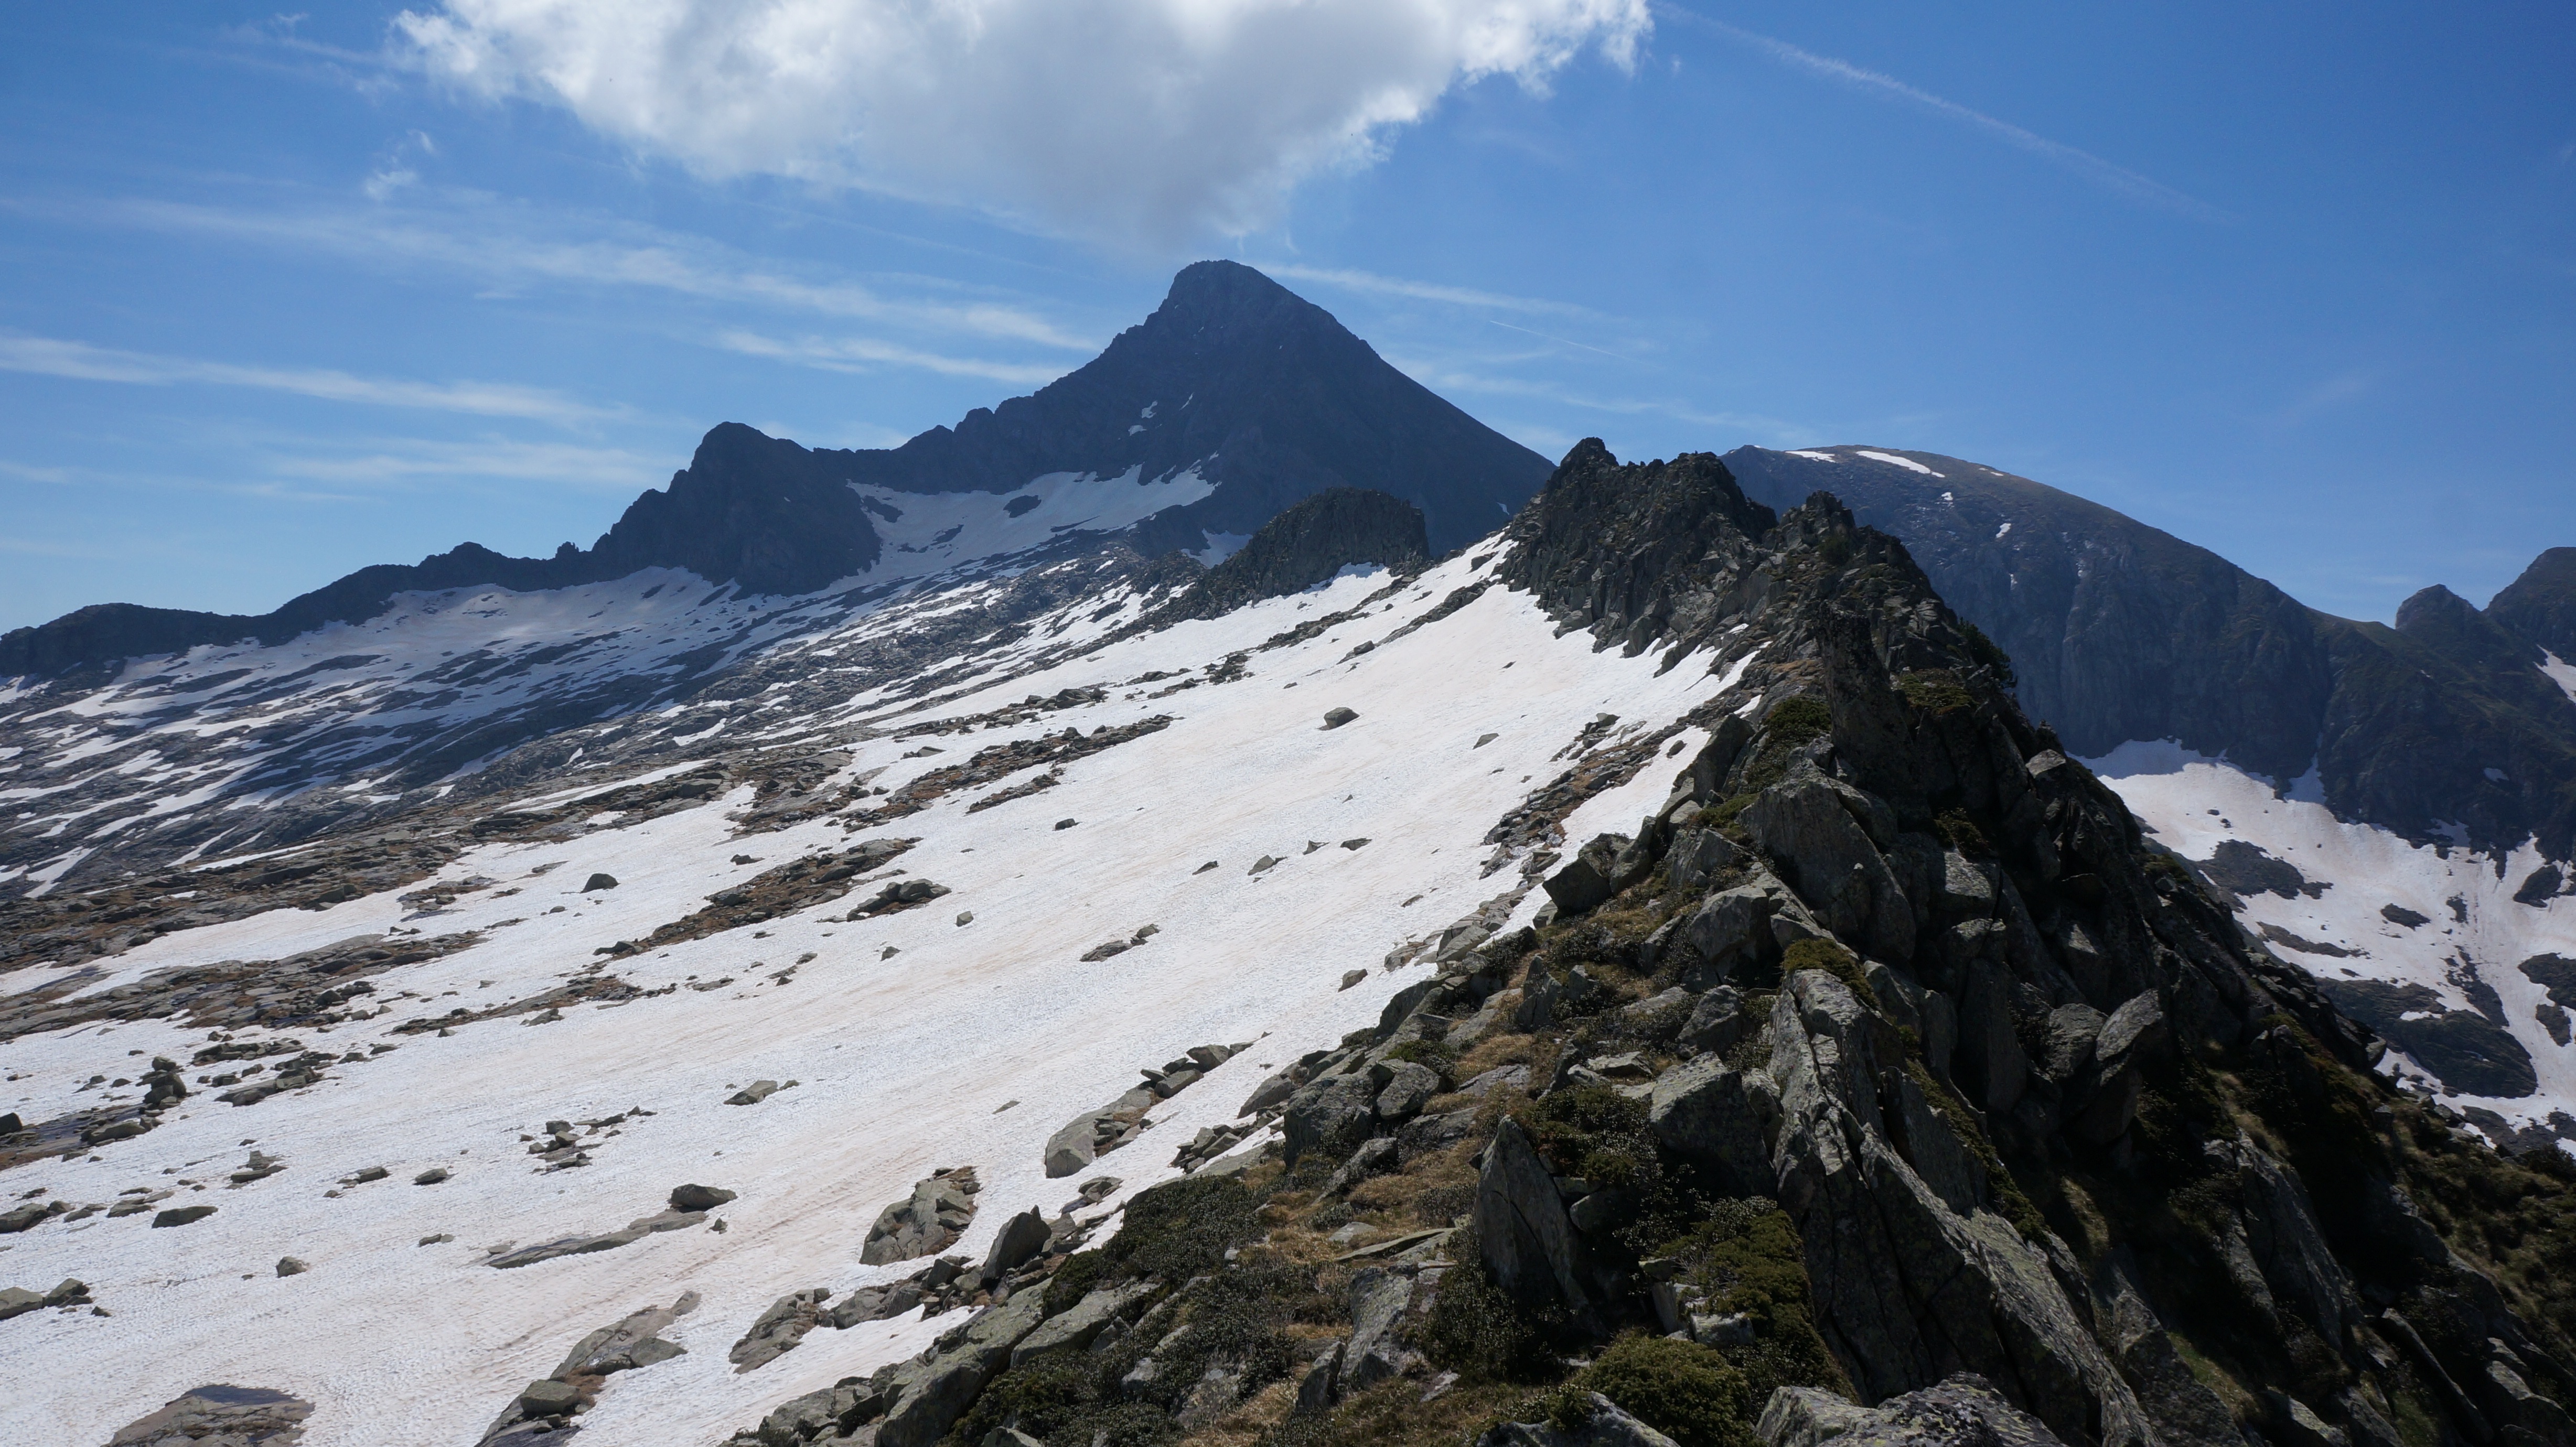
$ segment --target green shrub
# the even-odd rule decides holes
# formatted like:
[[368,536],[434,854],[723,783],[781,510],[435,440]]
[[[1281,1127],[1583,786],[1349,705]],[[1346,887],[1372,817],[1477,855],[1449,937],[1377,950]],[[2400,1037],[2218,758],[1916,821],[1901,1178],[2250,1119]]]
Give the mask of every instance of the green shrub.
[[1431,1309],[1415,1331],[1413,1344],[1438,1366],[1473,1381],[1524,1381],[1544,1378],[1555,1364],[1545,1345],[1553,1324],[1527,1311],[1493,1281],[1477,1251],[1462,1247],[1461,1264],[1445,1273]]
[[1109,1265],[1104,1253],[1098,1250],[1077,1252],[1068,1258],[1049,1281],[1044,1298],[1044,1313],[1051,1318],[1071,1308],[1097,1284]]
[[1742,1375],[1714,1348],[1657,1336],[1629,1335],[1613,1343],[1551,1402],[1551,1415],[1561,1429],[1576,1429],[1584,1412],[1583,1392],[1596,1392],[1685,1447],[1747,1447],[1754,1442],[1746,1418],[1746,1384]]
[[1125,1208],[1121,1228],[1102,1250],[1109,1264],[1117,1269],[1117,1279],[1153,1278],[1174,1284],[1211,1270],[1222,1263],[1225,1250],[1253,1237],[1260,1230],[1251,1193],[1236,1179],[1202,1177],[1171,1182],[1140,1193]]
[[1765,717],[1755,743],[1752,761],[1745,766],[1740,783],[1742,792],[1756,794],[1785,776],[1789,756],[1819,738],[1830,735],[1832,725],[1831,710],[1822,700],[1805,697],[1792,697],[1775,704]]
[[1974,858],[1992,858],[1995,851],[1979,825],[1962,809],[1953,808],[1938,816],[1934,823],[1935,832],[1946,845],[1964,855]]
[[1937,716],[1972,708],[1975,701],[1953,672],[1943,669],[1909,671],[1898,676],[1895,682],[1900,693],[1913,705]]
[[1867,982],[1858,957],[1845,947],[1830,940],[1810,938],[1793,942],[1784,952],[1779,966],[1784,979],[1801,970],[1811,969],[1823,971],[1846,985],[1862,1004],[1873,1010],[1879,1009],[1879,1003]]
[[1743,1379],[1747,1401],[1758,1407],[1779,1386],[1816,1386],[1848,1394],[1851,1387],[1815,1329],[1803,1244],[1786,1214],[1766,1198],[1741,1198],[1717,1201],[1692,1231],[1657,1252],[1685,1262],[1685,1281],[1699,1290],[1711,1315],[1743,1313],[1753,1318],[1754,1344],[1719,1349]]
[[1994,671],[1999,682],[2007,689],[2017,686],[2017,674],[2007,652],[1974,624],[1961,619],[1959,625],[1970,655],[1975,662]]

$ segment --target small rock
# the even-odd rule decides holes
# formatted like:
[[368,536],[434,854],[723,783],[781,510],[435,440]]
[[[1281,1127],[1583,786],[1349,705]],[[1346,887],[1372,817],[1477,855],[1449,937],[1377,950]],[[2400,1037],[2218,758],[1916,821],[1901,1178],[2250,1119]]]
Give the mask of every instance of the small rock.
[[1345,972],[1338,990],[1345,991],[1365,981],[1368,976],[1367,969],[1354,969]]
[[1367,837],[1359,837],[1341,841],[1340,847],[1346,850],[1357,850],[1364,847],[1372,841]]
[[532,1382],[519,1396],[518,1405],[528,1417],[546,1417],[571,1412],[578,1404],[578,1392],[570,1383],[549,1379]]
[[604,873],[593,873],[585,883],[582,892],[595,892],[619,887],[619,882],[614,876]]
[[759,1103],[782,1088],[778,1081],[764,1079],[756,1081],[726,1099],[724,1103],[736,1106],[747,1106]]
[[416,1185],[432,1185],[444,1182],[450,1179],[450,1172],[442,1167],[434,1167],[415,1176],[412,1182]]
[[1278,858],[1264,854],[1258,860],[1247,873],[1252,874],[1260,874],[1273,867],[1280,862]]
[[1328,711],[1324,716],[1323,728],[1329,730],[1338,728],[1354,720],[1357,716],[1356,712],[1346,707],[1337,707]]
[[416,1243],[416,1247],[424,1247],[429,1245],[452,1242],[455,1238],[451,1233],[438,1233],[424,1236]]
[[957,915],[954,922],[956,926],[963,927],[972,923],[975,917],[972,911],[963,911]]
[[151,1224],[155,1228],[183,1226],[206,1218],[216,1213],[216,1207],[204,1205],[169,1209],[159,1212]]
[[1076,827],[1079,821],[1072,818],[1058,820],[1053,827],[1056,831],[1060,831]]
[[668,1200],[671,1209],[682,1212],[705,1211],[736,1199],[737,1192],[691,1183],[676,1187],[669,1194]]
[[310,1267],[300,1259],[290,1255],[280,1258],[275,1267],[276,1276],[286,1277],[305,1273]]

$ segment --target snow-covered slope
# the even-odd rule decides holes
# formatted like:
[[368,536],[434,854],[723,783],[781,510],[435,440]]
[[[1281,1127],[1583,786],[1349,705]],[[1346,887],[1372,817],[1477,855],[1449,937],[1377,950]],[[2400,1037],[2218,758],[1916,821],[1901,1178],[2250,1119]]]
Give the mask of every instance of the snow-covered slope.
[[2346,1012],[2378,1029],[2404,1057],[2391,1067],[2441,1091],[2493,1133],[2535,1130],[2576,1143],[2576,1045],[2570,1045],[2570,1006],[2576,1006],[2576,899],[2563,891],[2561,872],[2529,844],[2500,854],[2453,845],[2415,845],[2383,829],[2337,820],[2309,785],[2279,796],[2269,783],[2167,743],[2132,743],[2090,763],[2154,831],[2157,842],[2187,858],[2242,902],[2238,918],[2283,960],[2310,971]]
[[[279,746],[414,749],[498,707],[535,707],[587,676],[652,680],[681,653],[773,645],[775,679],[617,724],[619,768],[585,771],[580,753],[487,808],[550,809],[570,821],[537,837],[469,842],[429,879],[312,909],[279,909],[167,934],[105,958],[14,973],[11,998],[111,1003],[190,967],[291,957],[368,935],[387,945],[473,934],[461,950],[380,971],[344,1023],[277,1031],[126,1017],[21,1035],[0,1046],[12,1110],[32,1125],[90,1105],[133,1105],[147,1060],[282,1036],[337,1057],[317,1084],[236,1108],[196,1080],[237,1063],[187,1067],[192,1095],[150,1133],[9,1168],[9,1195],[84,1204],[167,1190],[148,1213],[49,1220],[0,1241],[0,1285],[83,1280],[105,1315],[49,1311],[8,1322],[7,1440],[92,1442],[199,1383],[259,1385],[315,1402],[307,1446],[467,1442],[591,1329],[696,1290],[705,1303],[663,1333],[688,1355],[614,1380],[582,1427],[615,1444],[705,1444],[785,1398],[917,1350],[958,1318],[818,1329],[779,1361],[736,1374],[726,1351],[782,1293],[898,1278],[921,1265],[860,1266],[868,1224],[936,1167],[975,1166],[983,1205],[957,1249],[978,1256],[1011,1212],[1065,1207],[1079,1178],[1045,1179],[1040,1152],[1056,1129],[1196,1043],[1254,1043],[1151,1114],[1154,1128],[1096,1168],[1124,1183],[1092,1216],[1172,1173],[1174,1148],[1225,1121],[1264,1074],[1365,1024],[1420,971],[1410,949],[1529,881],[1487,832],[1582,761],[1629,749],[1571,828],[1624,825],[1661,802],[1671,768],[1638,739],[1700,737],[1676,722],[1742,677],[1741,657],[1627,657],[1559,627],[1527,594],[1492,585],[1407,632],[1495,563],[1454,559],[1399,585],[1381,571],[1085,650],[1134,616],[1140,590],[1108,563],[1105,581],[925,674],[872,668],[859,657],[1025,580],[997,580],[834,613],[732,603],[683,576],[529,596],[486,591],[418,598],[376,624],[263,650],[205,651],[62,712],[50,750],[94,748],[166,817]],[[755,757],[812,749],[841,808],[745,833],[750,787],[690,807],[585,816],[578,797],[657,769],[654,732],[689,764],[718,740]],[[699,938],[609,955],[790,860],[896,837],[918,842],[845,895]],[[1006,769],[879,823],[867,811],[982,750],[1159,720],[1169,724],[1057,766],[1052,786],[980,808],[1046,772]],[[481,1265],[492,1247],[607,1231],[654,1212],[685,1181],[738,1191],[709,1224],[508,1271]],[[643,1108],[585,1141],[591,1165],[544,1173],[526,1145],[548,1120],[593,1121]],[[593,993],[556,1011],[493,1014],[445,1029],[398,1029],[571,986]],[[881,880],[945,886],[928,904],[849,922]],[[255,1148],[286,1168],[236,1189],[226,1182]],[[212,740],[184,766],[153,760],[160,737]],[[191,863],[203,875],[257,838],[248,827]],[[724,1103],[756,1078],[796,1083],[753,1106]],[[201,1203],[213,1216],[156,1230],[152,1211]],[[1083,955],[1151,927],[1144,943],[1087,964]],[[220,705],[168,719],[174,695]]]

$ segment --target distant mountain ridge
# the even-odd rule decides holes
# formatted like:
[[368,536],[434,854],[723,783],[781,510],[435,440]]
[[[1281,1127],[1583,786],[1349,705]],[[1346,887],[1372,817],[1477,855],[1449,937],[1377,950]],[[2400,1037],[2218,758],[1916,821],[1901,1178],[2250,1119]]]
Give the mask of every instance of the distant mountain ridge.
[[2126,741],[2169,739],[2287,787],[2308,775],[2337,816],[2382,826],[2418,843],[2445,839],[2496,850],[2534,838],[2552,859],[2576,856],[2576,697],[2545,668],[2576,647],[2576,548],[2550,549],[2484,613],[2437,585],[2408,599],[2392,628],[2313,610],[2224,558],[2088,500],[1960,458],[1903,449],[1843,445],[1787,451],[1742,447],[1724,458],[1750,497],[1784,508],[1821,489],[1842,498],[1863,522],[1901,536],[1946,600],[2014,657],[2022,702],[2081,755],[2100,758]]
[[[1131,480],[1140,486],[1191,476],[1203,486],[1135,522],[1087,529],[1080,520],[1055,527],[1055,534],[1120,531],[1143,554],[1208,549],[1218,535],[1240,541],[1291,504],[1336,486],[1385,491],[1420,509],[1435,553],[1489,532],[1546,480],[1551,465],[1401,374],[1328,314],[1251,268],[1221,260],[1184,267],[1155,313],[1119,335],[1099,357],[1027,397],[1015,398],[886,450],[812,450],[734,422],[713,427],[667,488],[644,492],[588,551],[566,542],[551,558],[511,558],[470,542],[412,565],[369,566],[262,615],[228,615],[105,603],[0,636],[0,677],[57,675],[82,667],[252,638],[274,644],[326,624],[375,617],[396,593],[494,585],[521,591],[588,585],[654,567],[683,568],[750,594],[794,595],[867,573],[887,557],[886,526],[906,509],[859,492],[1012,494],[1053,479]],[[1035,500],[1013,498],[1007,510],[1014,519]]]

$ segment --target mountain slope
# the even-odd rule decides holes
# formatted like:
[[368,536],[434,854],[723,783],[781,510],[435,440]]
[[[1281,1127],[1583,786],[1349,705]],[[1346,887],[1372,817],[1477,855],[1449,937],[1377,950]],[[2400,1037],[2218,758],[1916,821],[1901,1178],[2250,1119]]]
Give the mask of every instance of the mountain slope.
[[2493,1135],[2520,1144],[2576,1136],[2576,1063],[2548,962],[2576,955],[2576,908],[2564,862],[2576,848],[2576,705],[2544,643],[2573,550],[2552,550],[2485,614],[2438,586],[2407,600],[2393,628],[2319,614],[2214,555],[2085,500],[1965,461],[1928,453],[1842,447],[1783,453],[1744,448],[1727,457],[1752,495],[1777,500],[1822,486],[1850,499],[1861,518],[1903,536],[1943,595],[2012,654],[2021,702],[2098,768],[2154,831],[2224,887],[2244,927],[2305,968],[2406,1052],[2407,1068],[2447,1085]]
[[1126,530],[1138,552],[1224,550],[1297,500],[1338,485],[1391,492],[1423,511],[1434,550],[1449,550],[1497,525],[1547,476],[1548,464],[1396,371],[1325,312],[1237,262],[1206,261],[1182,269],[1159,308],[1090,362],[1039,390],[887,450],[810,450],[732,422],[714,427],[666,489],[644,492],[588,551],[566,544],[550,559],[511,559],[469,543],[415,565],[371,566],[262,615],[237,617],[107,603],[0,637],[0,677],[40,676],[250,638],[273,645],[329,623],[362,623],[381,614],[397,594],[487,585],[528,592],[614,581],[653,567],[685,570],[748,595],[798,595],[837,585],[879,585]]
[[[767,653],[669,712],[577,723],[495,765],[484,791],[435,793],[300,850],[225,855],[11,903],[0,1035],[22,1133],[0,1137],[13,1391],[0,1404],[12,1441],[99,1441],[182,1399],[303,1412],[303,1445],[543,1442],[567,1427],[632,1444],[974,1441],[1558,1444],[1590,1440],[1802,1443],[1790,1419],[1945,1441],[1996,1415],[2035,1447],[2558,1441],[2576,1382],[2576,1209],[2567,1176],[2489,1153],[2447,1112],[2368,1075],[2381,1043],[2262,950],[2013,699],[1902,544],[1823,498],[1771,517],[1707,454],[1630,467],[1588,442],[1499,538],[1411,573],[1366,568],[1169,627],[1129,627],[1172,579],[1070,559],[1007,625],[953,630],[949,614],[998,610],[999,579],[916,593]],[[1902,1411],[1931,1389],[1962,1394],[1930,1432]]]

